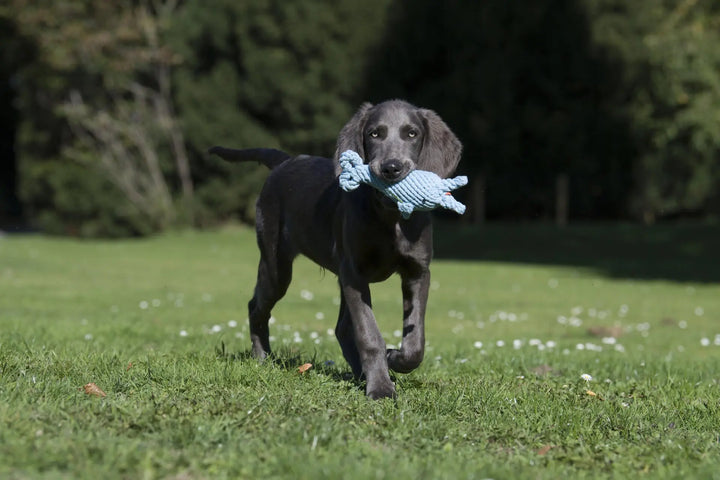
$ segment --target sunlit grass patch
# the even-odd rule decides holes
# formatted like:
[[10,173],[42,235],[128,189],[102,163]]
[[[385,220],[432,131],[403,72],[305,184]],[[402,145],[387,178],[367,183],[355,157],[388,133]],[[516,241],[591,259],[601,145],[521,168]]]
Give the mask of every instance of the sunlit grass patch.
[[[4,237],[0,248],[0,477],[131,478],[141,477],[212,478],[280,477],[285,478],[531,478],[583,477],[712,478],[718,476],[720,421],[720,297],[717,283],[682,279],[612,276],[578,259],[578,264],[438,259],[432,264],[432,282],[427,317],[427,353],[422,367],[409,375],[396,375],[398,401],[367,402],[361,385],[353,381],[333,334],[339,301],[335,276],[300,258],[296,264],[293,285],[273,313],[271,332],[275,354],[261,366],[250,357],[246,307],[254,285],[257,254],[251,230],[235,228],[213,233],[180,233],[147,240],[108,242],[80,242],[40,237]],[[402,308],[397,277],[373,288],[373,302],[381,332],[389,345],[400,345]],[[85,393],[92,383],[107,396]]]

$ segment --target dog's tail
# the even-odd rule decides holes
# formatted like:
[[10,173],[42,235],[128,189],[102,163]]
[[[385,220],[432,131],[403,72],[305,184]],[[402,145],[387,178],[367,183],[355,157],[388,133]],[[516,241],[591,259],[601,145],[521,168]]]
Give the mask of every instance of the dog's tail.
[[255,161],[266,166],[271,170],[284,162],[292,156],[287,153],[276,149],[266,148],[236,149],[232,149],[219,146],[213,146],[207,152],[211,154],[215,154],[228,161],[233,162],[248,162]]

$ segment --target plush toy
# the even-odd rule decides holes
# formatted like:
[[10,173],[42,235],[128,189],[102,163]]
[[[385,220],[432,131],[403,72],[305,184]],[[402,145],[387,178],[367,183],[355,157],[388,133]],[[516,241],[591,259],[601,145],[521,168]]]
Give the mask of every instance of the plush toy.
[[466,176],[459,176],[452,179],[443,179],[434,173],[429,171],[417,170],[412,171],[403,180],[396,182],[388,182],[373,175],[368,166],[364,164],[360,156],[352,150],[347,150],[341,154],[339,161],[342,168],[342,172],[339,177],[339,182],[342,189],[346,191],[355,190],[362,183],[366,183],[383,193],[391,199],[395,200],[403,218],[408,219],[413,211],[427,211],[432,210],[439,206],[453,210],[460,214],[465,212],[465,205],[457,201],[449,192],[467,184],[468,180]]

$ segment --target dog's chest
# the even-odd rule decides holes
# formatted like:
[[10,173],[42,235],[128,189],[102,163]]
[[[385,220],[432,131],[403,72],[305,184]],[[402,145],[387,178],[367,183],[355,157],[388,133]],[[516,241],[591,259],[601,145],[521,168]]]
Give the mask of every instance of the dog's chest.
[[353,252],[353,261],[356,271],[369,282],[379,282],[385,280],[398,270],[398,259],[397,252],[394,247],[390,242],[379,243],[366,244],[357,251]]

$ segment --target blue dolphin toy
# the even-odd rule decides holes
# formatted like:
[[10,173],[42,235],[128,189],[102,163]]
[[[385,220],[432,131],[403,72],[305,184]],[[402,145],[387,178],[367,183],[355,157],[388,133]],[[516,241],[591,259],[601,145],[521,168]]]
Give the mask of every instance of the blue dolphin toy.
[[347,150],[341,154],[339,159],[342,171],[339,177],[339,182],[342,189],[349,192],[358,188],[361,183],[365,183],[373,187],[395,201],[403,218],[408,219],[413,211],[431,211],[439,206],[463,214],[467,207],[455,199],[449,192],[467,184],[468,180],[466,176],[460,176],[450,179],[443,179],[431,171],[417,170],[412,171],[403,179],[397,182],[388,182],[372,174],[368,165],[364,164],[362,159],[355,151]]

